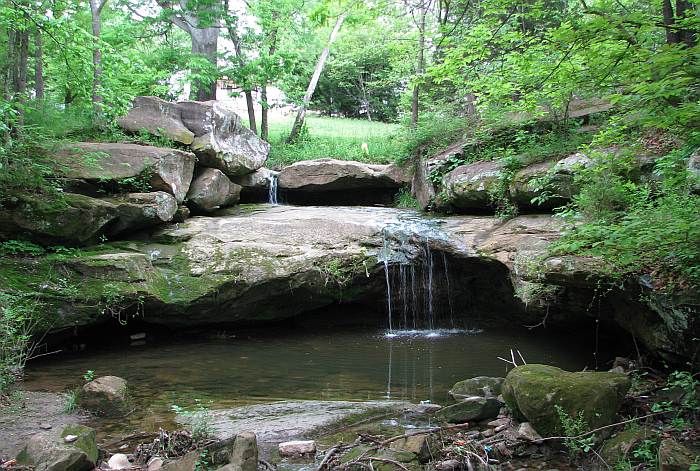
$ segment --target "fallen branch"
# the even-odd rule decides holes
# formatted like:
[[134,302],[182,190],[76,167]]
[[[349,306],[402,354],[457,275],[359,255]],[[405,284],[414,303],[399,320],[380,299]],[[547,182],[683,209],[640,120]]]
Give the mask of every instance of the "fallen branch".
[[400,468],[405,471],[409,471],[407,467],[397,461],[386,458],[370,457],[366,458],[366,460],[370,462],[370,467],[371,465],[371,461],[377,461],[392,464]]
[[565,436],[547,437],[532,441],[534,442],[539,443],[546,441],[557,440],[576,440],[588,436],[605,429],[611,428],[644,419],[670,413],[667,411],[663,411],[661,412],[657,412],[638,417],[615,423],[600,427],[578,435],[574,436]]

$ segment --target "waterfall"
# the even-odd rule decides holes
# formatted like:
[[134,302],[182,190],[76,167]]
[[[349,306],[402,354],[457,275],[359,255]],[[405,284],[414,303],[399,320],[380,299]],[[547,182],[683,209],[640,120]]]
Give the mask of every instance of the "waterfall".
[[388,316],[388,321],[389,333],[391,334],[393,333],[392,318],[392,304],[391,285],[388,260],[384,260],[385,276],[386,280],[387,294]]
[[431,226],[427,228],[409,220],[409,223],[386,227],[383,231],[383,244],[378,254],[378,260],[383,265],[386,290],[388,326],[388,336],[393,337],[400,335],[418,335],[437,336],[449,329],[454,329],[454,308],[452,283],[450,279],[447,255],[443,252],[434,254],[435,244],[442,242],[441,234]]
[[270,173],[267,178],[269,183],[268,188],[269,186],[268,193],[268,203],[275,205],[279,204],[278,201],[278,178],[276,174]]

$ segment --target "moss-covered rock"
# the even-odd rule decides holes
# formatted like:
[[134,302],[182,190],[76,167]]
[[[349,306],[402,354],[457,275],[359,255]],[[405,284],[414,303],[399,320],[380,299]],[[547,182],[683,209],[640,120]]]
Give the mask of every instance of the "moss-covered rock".
[[629,378],[624,374],[605,372],[568,372],[555,367],[546,365],[531,364],[517,367],[509,372],[503,385],[503,396],[507,404],[518,416],[526,418],[542,436],[560,435],[564,432],[558,411],[557,406],[570,417],[575,419],[581,415],[587,426],[591,429],[613,423],[631,383]]
[[469,397],[479,396],[482,397],[496,397],[501,394],[501,391],[504,378],[480,376],[458,382],[450,389],[449,394],[456,400],[460,400]]
[[440,409],[435,415],[437,419],[452,423],[463,423],[471,421],[476,421],[493,418],[497,416],[501,407],[501,402],[494,398],[472,397],[463,400],[455,404]]
[[[29,466],[38,471],[87,471],[94,468],[98,458],[99,452],[96,443],[95,430],[81,425],[70,425],[62,428],[40,433],[32,436],[17,457],[17,464],[25,466]],[[71,440],[66,440],[68,436],[73,436]]]
[[673,439],[668,438],[661,441],[658,450],[658,467],[659,471],[688,471],[692,469],[692,465],[700,466],[700,455],[693,454],[687,447]]

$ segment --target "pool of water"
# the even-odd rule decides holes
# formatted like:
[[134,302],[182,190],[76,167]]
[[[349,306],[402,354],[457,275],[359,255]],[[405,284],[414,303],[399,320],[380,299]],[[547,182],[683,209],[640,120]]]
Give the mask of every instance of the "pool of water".
[[510,358],[510,349],[517,349],[528,363],[546,363],[572,370],[593,367],[593,340],[556,335],[544,336],[533,332],[492,330],[478,331],[396,332],[390,337],[383,331],[352,330],[314,331],[299,330],[196,339],[181,337],[148,342],[141,346],[118,345],[58,356],[29,364],[24,385],[33,390],[65,391],[81,386],[84,372],[94,370],[96,376],[113,375],[127,378],[136,411],[125,420],[101,423],[115,434],[172,426],[174,415],[171,411],[172,404],[187,405],[195,399],[207,402],[212,409],[284,399],[357,400],[395,400],[448,402],[448,390],[456,381],[479,375],[504,376],[509,365],[497,357]]

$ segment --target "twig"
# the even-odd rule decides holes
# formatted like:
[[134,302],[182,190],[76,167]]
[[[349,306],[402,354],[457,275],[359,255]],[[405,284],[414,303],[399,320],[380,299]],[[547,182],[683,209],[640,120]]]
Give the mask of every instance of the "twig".
[[316,471],[321,471],[326,466],[327,462],[329,462],[333,455],[338,451],[339,447],[340,446],[335,446],[328,450],[328,451],[316,469],[318,470]]
[[657,412],[638,417],[615,423],[600,427],[578,435],[574,436],[567,436],[547,437],[535,440],[532,442],[540,443],[545,441],[556,440],[574,440],[582,438],[595,433],[599,431],[625,424],[652,417],[661,415],[669,413],[666,411],[661,412]]

